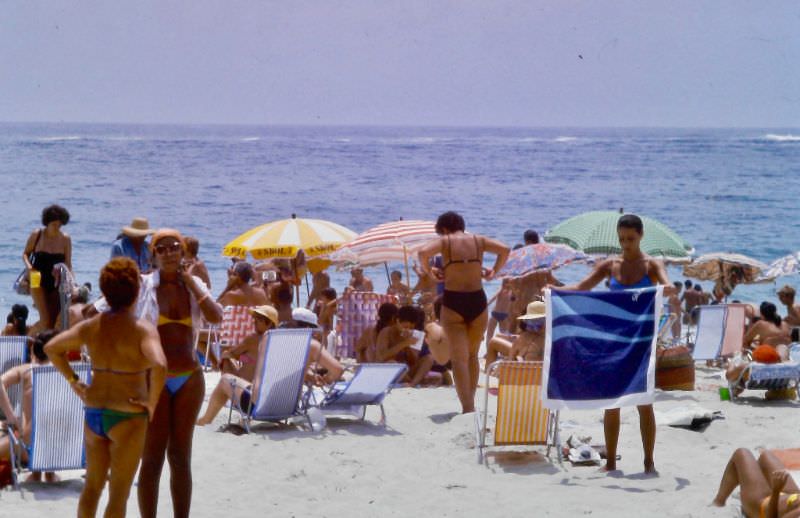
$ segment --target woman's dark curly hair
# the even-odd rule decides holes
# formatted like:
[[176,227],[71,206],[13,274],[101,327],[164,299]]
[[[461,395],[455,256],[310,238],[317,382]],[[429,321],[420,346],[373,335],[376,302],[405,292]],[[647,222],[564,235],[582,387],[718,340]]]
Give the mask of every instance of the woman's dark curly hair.
[[65,225],[69,222],[70,216],[69,212],[63,207],[56,204],[43,208],[41,220],[43,226],[47,226],[50,222],[57,221],[61,221],[62,225]]
[[140,272],[135,262],[127,257],[116,257],[108,262],[102,269],[100,275],[100,288],[108,303],[112,310],[116,310],[126,308],[132,305],[138,296],[140,283]]
[[445,230],[452,233],[452,232],[463,231],[465,230],[465,221],[461,215],[453,211],[448,211],[439,216],[435,225],[435,230],[437,234],[443,234]]

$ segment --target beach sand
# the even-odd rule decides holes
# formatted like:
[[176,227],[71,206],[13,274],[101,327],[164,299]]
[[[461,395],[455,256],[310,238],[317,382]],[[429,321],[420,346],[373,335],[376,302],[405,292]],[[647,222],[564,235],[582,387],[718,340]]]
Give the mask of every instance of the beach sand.
[[[622,470],[616,475],[601,474],[596,467],[575,467],[545,459],[542,448],[506,448],[488,456],[488,467],[477,462],[473,415],[456,415],[457,399],[453,388],[395,389],[385,402],[389,426],[378,427],[379,409],[369,408],[366,423],[329,417],[327,428],[319,434],[294,426],[259,424],[249,436],[216,431],[227,421],[227,409],[220,413],[214,424],[195,430],[193,459],[194,489],[192,516],[257,516],[316,517],[429,515],[443,517],[486,516],[529,517],[552,516],[629,516],[719,517],[739,516],[738,489],[723,509],[707,507],[717,489],[724,466],[735,448],[784,448],[800,446],[797,434],[798,402],[765,402],[760,391],[745,392],[742,404],[719,400],[717,389],[722,383],[717,370],[697,367],[697,389],[693,392],[657,392],[656,412],[697,404],[710,411],[722,410],[726,419],[714,420],[703,433],[659,425],[656,448],[657,479],[642,475],[642,454],[636,409],[623,409],[618,467]],[[25,484],[21,493],[7,489],[0,493],[0,515],[17,517],[74,516],[82,484],[81,471],[61,472],[62,482],[50,486]],[[570,436],[592,436],[594,443],[602,443],[602,411],[566,411],[561,414],[562,442]],[[171,516],[167,468],[161,483],[159,516]],[[128,516],[139,516],[134,489],[128,504]],[[208,373],[208,392],[212,389],[219,375]]]

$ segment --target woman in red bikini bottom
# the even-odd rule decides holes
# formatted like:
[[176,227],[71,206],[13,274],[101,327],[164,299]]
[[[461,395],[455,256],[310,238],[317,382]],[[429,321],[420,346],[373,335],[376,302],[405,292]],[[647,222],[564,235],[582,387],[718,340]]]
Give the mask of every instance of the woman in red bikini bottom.
[[[482,279],[491,280],[505,263],[510,249],[499,241],[479,235],[465,233],[464,219],[456,212],[447,212],[439,216],[435,229],[442,237],[427,244],[419,251],[419,263],[428,275],[445,281],[440,321],[446,339],[450,346],[454,379],[463,414],[475,410],[474,399],[479,373],[478,352],[487,324],[487,299],[482,286]],[[493,269],[483,269],[483,253],[489,251],[497,256]],[[443,268],[434,272],[430,269],[431,260],[436,254],[442,254]]]

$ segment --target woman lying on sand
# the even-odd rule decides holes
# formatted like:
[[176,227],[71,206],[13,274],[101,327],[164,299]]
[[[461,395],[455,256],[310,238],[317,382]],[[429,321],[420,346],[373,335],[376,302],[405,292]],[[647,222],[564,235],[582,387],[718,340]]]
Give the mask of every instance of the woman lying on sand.
[[[344,371],[344,367],[324,349],[318,340],[320,336],[316,315],[308,309],[302,308],[296,308],[293,312],[294,319],[284,324],[282,328],[310,328],[316,330],[311,341],[308,359],[306,366],[306,381],[318,384],[331,384],[339,380]],[[204,426],[210,424],[228,400],[238,401],[240,408],[247,411],[251,403],[252,395],[251,391],[253,380],[241,378],[237,376],[225,373],[222,377],[212,393],[205,412],[195,423],[199,426]],[[268,341],[262,340],[259,346],[258,358],[263,357],[263,349]]]
[[738,485],[740,488],[742,509],[748,518],[788,518],[800,517],[800,489],[779,459],[768,451],[764,451],[757,461],[749,450],[742,448],[735,451],[725,469],[718,492],[711,504],[723,508],[727,499]]
[[[85,437],[87,468],[85,485],[79,501],[78,516],[94,516],[105,484],[109,481],[109,497],[105,516],[125,516],[129,492],[142,454],[148,423],[154,414],[165,380],[167,362],[155,327],[147,321],[138,319],[131,308],[139,292],[140,275],[137,265],[128,257],[116,257],[104,266],[100,275],[100,288],[111,309],[83,322],[53,338],[44,349],[52,363],[69,381],[72,388],[85,404]],[[87,345],[92,362],[92,380],[89,386],[83,384],[68,362],[68,351],[79,351],[83,344]]]

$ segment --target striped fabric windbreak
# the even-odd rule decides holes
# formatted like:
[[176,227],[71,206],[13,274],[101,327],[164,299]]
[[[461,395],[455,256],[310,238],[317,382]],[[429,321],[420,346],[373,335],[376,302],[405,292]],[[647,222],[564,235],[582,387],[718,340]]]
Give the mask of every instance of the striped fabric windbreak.
[[311,338],[311,329],[278,329],[268,331],[265,346],[260,348],[258,362],[253,384],[251,417],[255,420],[269,421],[286,419],[298,414],[298,408],[303,386],[305,367],[308,357]]
[[369,292],[348,292],[341,297],[337,306],[337,316],[341,325],[341,343],[336,352],[339,357],[354,358],[355,345],[365,330],[376,323],[378,318],[378,310],[381,304],[388,302],[397,303],[397,298],[392,295],[381,294]]
[[496,425],[494,437],[495,445],[532,445],[547,444],[549,411],[543,406],[541,397],[542,362],[502,362],[497,366],[498,386]]
[[585,292],[554,290],[546,290],[547,313],[543,385],[545,389],[544,402],[549,409],[603,409],[652,403],[655,385],[655,372],[657,325],[662,305],[662,287],[648,289],[601,292]]
[[[29,468],[33,471],[53,471],[85,468],[84,442],[84,404],[71,388],[69,383],[52,365],[37,365],[32,368],[33,413]],[[70,365],[83,382],[88,384],[91,366],[87,363],[74,363]]]
[[693,360],[712,360],[719,357],[722,349],[726,326],[726,309],[724,305],[705,305],[694,308],[698,313],[697,328],[695,338],[695,342],[692,354]]
[[[0,338],[0,374],[7,372],[10,369],[23,364],[27,361],[27,354],[28,350],[27,337],[23,336],[4,336]],[[8,388],[8,395],[12,406],[17,417],[21,418],[22,384],[16,384]]]

